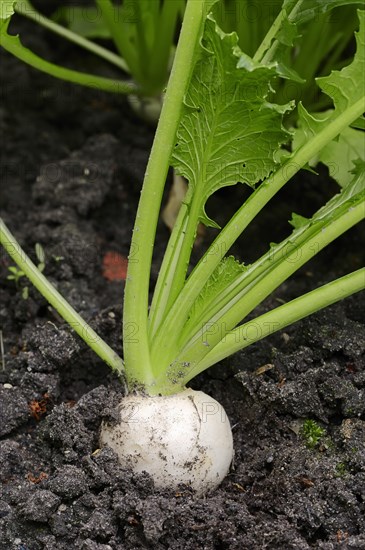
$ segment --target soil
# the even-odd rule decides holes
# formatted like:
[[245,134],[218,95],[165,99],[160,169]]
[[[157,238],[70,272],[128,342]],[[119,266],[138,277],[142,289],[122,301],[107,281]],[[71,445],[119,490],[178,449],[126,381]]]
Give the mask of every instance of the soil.
[[[122,393],[121,385],[104,364],[78,339],[23,277],[17,285],[7,278],[12,263],[2,250],[0,257],[0,326],[4,350],[0,370],[0,550],[217,549],[243,550],[268,549],[365,549],[365,319],[364,294],[357,295],[271,336],[207,371],[192,382],[193,389],[202,389],[224,405],[233,427],[235,458],[230,474],[215,492],[198,499],[186,486],[177,492],[156,490],[148,475],[135,475],[119,466],[113,451],[98,446],[98,432],[102,419],[110,414]],[[0,110],[1,144],[1,216],[33,258],[35,242],[42,245],[46,255],[45,273],[70,302],[117,351],[122,354],[121,325],[123,281],[107,280],[102,262],[107,251],[126,256],[141,184],[154,129],[137,119],[123,98],[71,86],[35,72],[1,51],[2,99]],[[307,216],[335,191],[334,184],[322,169],[319,176],[304,172],[276,198],[233,250],[242,260],[249,261],[288,232],[287,220],[292,210]],[[310,262],[257,309],[262,312],[364,264],[361,242],[365,228],[356,227]],[[219,194],[209,203],[209,214],[223,224],[247,191],[239,187]],[[74,50],[32,28],[28,43],[41,52],[51,43],[53,58],[81,63]],[[161,222],[153,266],[154,281],[169,232]],[[313,419],[324,431],[315,445],[303,436],[303,423]],[[212,237],[208,231],[192,260]]]

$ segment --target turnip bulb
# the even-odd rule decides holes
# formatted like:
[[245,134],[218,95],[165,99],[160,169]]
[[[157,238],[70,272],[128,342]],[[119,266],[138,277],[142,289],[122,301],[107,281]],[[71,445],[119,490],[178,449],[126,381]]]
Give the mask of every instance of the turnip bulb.
[[186,389],[180,393],[168,396],[155,396],[151,397],[131,394],[125,397],[119,405],[119,414],[120,422],[116,424],[104,422],[101,428],[100,443],[110,447],[117,453],[120,463],[138,473],[145,471],[151,475],[156,487],[177,490],[181,484],[188,485],[198,494],[203,494],[217,487],[226,476],[233,458],[233,444],[231,428],[228,418],[222,406],[215,400],[203,392]]

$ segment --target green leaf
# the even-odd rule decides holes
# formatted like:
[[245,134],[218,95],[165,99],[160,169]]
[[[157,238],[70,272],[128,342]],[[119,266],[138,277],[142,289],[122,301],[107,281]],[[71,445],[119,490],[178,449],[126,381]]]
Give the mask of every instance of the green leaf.
[[350,126],[353,128],[364,130],[365,130],[365,117],[363,116],[364,117],[360,117]]
[[35,246],[35,250],[36,256],[39,262],[41,263],[45,263],[45,253],[43,248],[41,244],[40,243],[36,243]]
[[[297,149],[322,129],[327,122],[333,117],[333,109],[324,112],[311,114],[305,108],[302,103],[299,103],[297,108],[298,110],[298,127],[295,131],[292,144],[293,151]],[[318,161],[318,156],[311,161],[310,165],[315,165]]]
[[[311,78],[317,68],[325,63],[327,56],[337,42],[342,40],[346,35],[346,24],[340,30],[340,34],[336,36],[336,26],[327,18],[325,14],[337,7],[358,4],[363,4],[363,0],[285,0],[283,4],[283,10],[280,15],[281,19],[278,29],[270,38],[275,42],[268,41],[266,46],[269,50],[262,58],[265,62],[274,58],[277,63],[279,77],[301,83],[305,82],[301,75]],[[308,43],[304,43],[299,39],[305,33]],[[301,52],[305,52],[306,57],[302,59],[298,66],[297,61],[301,59]],[[314,39],[309,35],[311,20]],[[327,35],[324,43],[320,44],[320,39]],[[321,37],[318,36],[318,30],[322,30]],[[318,50],[313,50],[319,42]]]
[[365,161],[363,160],[358,160],[354,161],[354,167],[351,172],[354,176],[354,180],[356,178],[361,178],[364,176],[365,172]]
[[365,11],[358,11],[360,23],[359,31],[355,33],[356,41],[356,51],[353,62],[340,71],[333,71],[329,76],[316,79],[323,92],[330,96],[333,100],[335,107],[338,112],[342,112],[350,105],[365,96]]
[[354,168],[350,171],[353,177],[350,183],[343,192],[343,196],[347,196],[347,198],[351,198],[356,194],[364,191],[365,187],[365,161],[358,159],[354,161]]
[[302,216],[295,213],[292,213],[292,217],[290,221],[288,222],[296,229],[302,227],[308,223],[308,218]]
[[10,271],[10,272],[20,276],[24,275],[24,273],[15,266],[10,266],[8,267],[8,271]]
[[[335,109],[322,113],[311,114],[301,104],[298,106],[299,126],[295,134],[293,145],[294,150],[301,146],[304,142],[317,133],[354,103],[365,97],[365,12],[359,10],[360,30],[356,34],[357,49],[352,63],[340,71],[332,71],[330,76],[317,79],[318,84],[325,93],[331,97],[334,103]],[[311,161],[309,165],[314,166],[320,161],[328,166],[331,176],[342,186],[346,186],[352,179],[351,172],[354,162],[358,159],[365,160],[365,134],[363,130],[352,128],[345,128],[336,139],[327,144]]]
[[208,306],[211,301],[215,299],[215,297],[225,291],[237,276],[241,274],[247,269],[245,265],[236,260],[234,256],[230,256],[223,258],[210,277],[203,288],[195,303],[190,316],[190,321],[194,324],[196,323],[192,317],[196,317],[200,312]]
[[[345,187],[352,179],[352,171],[354,162],[359,159],[365,160],[365,131],[349,127],[341,132],[339,136],[324,147],[310,162],[310,166],[315,166],[320,162],[326,165],[332,178],[336,180],[341,187]],[[333,110],[314,115],[309,114],[301,105],[298,106],[299,120],[299,127],[296,132],[293,143],[294,149],[301,145],[323,127],[333,116]]]
[[286,13],[283,19],[280,29],[276,35],[276,39],[282,44],[289,47],[293,46],[295,40],[298,36],[298,29],[297,24],[290,21]]
[[275,156],[280,146],[288,140],[290,134],[282,126],[282,115],[292,108],[292,104],[276,105],[268,102],[267,97],[272,90],[270,84],[276,73],[274,65],[263,65],[256,63],[249,57],[241,52],[237,44],[238,40],[236,33],[226,34],[217,27],[214,20],[209,16],[206,25],[200,57],[194,69],[177,135],[177,142],[172,159],[173,167],[189,181],[190,193],[199,204],[199,219],[208,225],[215,225],[205,214],[204,207],[206,200],[218,189],[241,182],[253,187],[268,176],[276,168]]
[[320,152],[318,159],[328,166],[330,175],[338,182],[340,186],[345,187],[349,184],[352,179],[352,171],[354,161],[360,159],[365,161],[365,135],[364,131],[351,128],[347,128],[340,134],[338,139],[331,142]]
[[291,0],[284,0],[283,7],[288,14],[295,8],[295,12],[290,18],[291,22],[297,25],[300,25],[314,18],[319,15],[327,12],[337,7],[347,5],[359,4],[363,5],[364,4],[363,0]]
[[310,221],[313,222],[327,220],[332,216],[334,211],[342,206],[347,201],[357,199],[362,197],[362,200],[365,200],[365,162],[361,160],[354,161],[351,180],[347,186],[341,190],[341,192],[333,197],[321,208],[317,211]]
[[306,82],[297,72],[282,61],[281,61],[277,63],[277,73],[281,78],[289,80],[302,84]]

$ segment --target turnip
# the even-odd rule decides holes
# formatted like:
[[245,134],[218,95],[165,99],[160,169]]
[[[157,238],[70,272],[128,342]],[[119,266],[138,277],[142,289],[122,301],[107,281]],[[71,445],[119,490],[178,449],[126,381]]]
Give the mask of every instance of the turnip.
[[[356,36],[358,49],[350,65],[318,81],[321,89],[333,102],[333,109],[315,116],[298,105],[299,128],[290,133],[283,124],[284,117],[292,111],[294,103],[280,105],[271,102],[272,80],[282,75],[284,67],[280,41],[287,31],[314,16],[315,9],[304,10],[305,3],[285,0],[282,12],[253,58],[240,51],[236,34],[225,34],[208,13],[215,0],[188,0],[180,37],[144,181],[134,228],[125,291],[123,322],[123,360],[98,336],[57,291],[24,253],[4,223],[0,219],[0,241],[22,271],[93,350],[116,371],[125,387],[125,397],[119,406],[116,423],[104,421],[99,442],[114,448],[124,466],[151,473],[157,487],[175,490],[182,484],[188,485],[199,495],[215,488],[227,474],[233,456],[232,435],[228,419],[222,407],[206,394],[188,389],[189,381],[210,366],[268,335],[365,287],[365,269],[357,270],[248,321],[241,323],[273,291],[308,260],[339,236],[364,218],[365,190],[365,160],[357,146],[363,139],[365,100],[363,81],[365,72],[364,47],[365,14],[359,10],[360,29]],[[235,241],[270,199],[302,168],[317,158],[330,165],[340,156],[344,159],[337,180],[343,188],[309,219],[294,213],[291,220],[292,231],[282,242],[269,245],[266,253],[249,266],[226,254]],[[251,194],[219,233],[192,271],[188,272],[192,248],[199,223],[221,229],[205,212],[206,201],[219,188],[243,182],[252,188]],[[166,177],[170,165],[188,181],[188,189],[168,243],[150,306],[149,301],[151,263],[156,230]],[[337,3],[321,2],[321,9],[326,10]],[[313,0],[312,7],[320,4]]]
[[218,486],[227,474],[233,457],[233,447],[232,434],[228,418],[222,406],[216,401],[203,392],[187,389],[177,394],[166,396],[129,395],[121,401],[118,411],[121,420],[116,424],[104,422],[101,429],[100,441],[115,450],[122,465],[136,472],[146,471],[153,477],[156,487],[176,489],[180,484],[188,485],[197,493],[201,494]]

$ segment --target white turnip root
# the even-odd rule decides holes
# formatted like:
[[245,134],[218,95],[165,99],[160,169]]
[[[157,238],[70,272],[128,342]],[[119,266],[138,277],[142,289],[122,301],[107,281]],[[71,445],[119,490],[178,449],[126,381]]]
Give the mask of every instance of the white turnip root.
[[119,406],[120,423],[114,425],[104,422],[102,426],[100,440],[101,444],[109,446],[118,454],[120,463],[136,472],[146,471],[153,477],[156,487],[161,488],[177,489],[182,484],[188,484],[197,494],[203,494],[217,487],[227,474],[233,457],[233,441],[229,420],[222,406],[215,400],[203,392],[187,389],[175,395],[151,397],[131,394],[124,398]]

